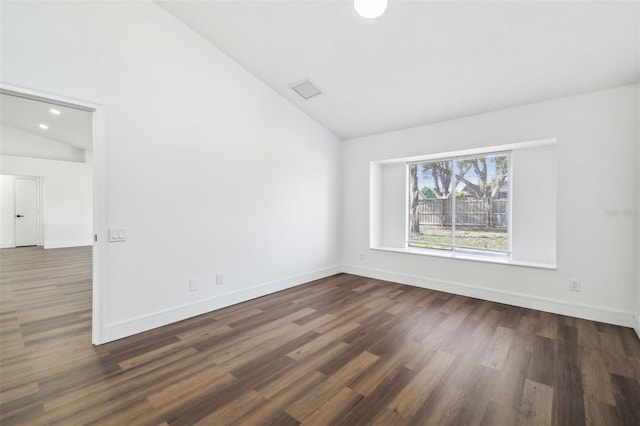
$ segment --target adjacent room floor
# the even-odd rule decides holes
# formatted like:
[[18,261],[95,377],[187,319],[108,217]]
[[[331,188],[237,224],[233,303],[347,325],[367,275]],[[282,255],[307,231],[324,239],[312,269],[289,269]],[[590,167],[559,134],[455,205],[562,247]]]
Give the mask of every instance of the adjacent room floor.
[[523,425],[640,424],[640,341],[630,329],[350,275],[341,274],[97,347],[91,346],[91,248],[45,250],[38,248],[1,250],[1,326],[0,419],[2,424],[147,424],[262,425],[266,424],[399,425],[452,424]]

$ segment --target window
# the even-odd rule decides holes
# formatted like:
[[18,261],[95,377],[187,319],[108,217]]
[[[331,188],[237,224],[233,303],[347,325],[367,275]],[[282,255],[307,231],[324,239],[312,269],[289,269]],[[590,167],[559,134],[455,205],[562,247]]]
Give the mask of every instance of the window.
[[472,147],[457,151],[431,151],[418,156],[380,159],[369,163],[369,248],[415,256],[423,256],[551,269],[556,268],[557,170],[556,139],[546,139],[490,146]]
[[413,247],[457,251],[469,250],[495,253],[510,254],[511,195],[509,178],[510,174],[510,153],[503,152],[472,156],[440,159],[433,161],[408,163],[409,216],[408,221],[408,246]]

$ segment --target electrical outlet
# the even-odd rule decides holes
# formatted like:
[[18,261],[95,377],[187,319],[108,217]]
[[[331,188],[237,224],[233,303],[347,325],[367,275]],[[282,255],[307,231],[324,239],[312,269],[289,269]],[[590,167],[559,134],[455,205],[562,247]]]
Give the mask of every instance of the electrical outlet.
[[224,275],[222,273],[218,273],[217,275],[216,273],[216,285],[223,285],[224,281]]
[[365,255],[362,251],[359,255],[359,259],[360,261],[364,261],[365,259]]
[[192,291],[196,291],[197,289],[198,282],[198,278],[191,278],[189,282],[189,290]]
[[580,280],[578,279],[571,279],[570,282],[569,289],[570,291],[579,292],[581,291]]

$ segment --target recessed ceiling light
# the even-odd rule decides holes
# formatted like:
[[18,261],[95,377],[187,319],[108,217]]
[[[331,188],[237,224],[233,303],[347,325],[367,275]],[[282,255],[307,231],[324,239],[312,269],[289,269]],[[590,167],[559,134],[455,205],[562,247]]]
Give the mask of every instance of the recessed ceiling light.
[[361,17],[369,19],[373,19],[378,17],[383,14],[387,7],[387,0],[354,0],[354,7],[356,11]]
[[49,110],[51,114],[55,115],[59,115],[61,114],[60,110],[53,108],[52,108]]
[[39,124],[39,126],[40,128],[45,130],[49,128],[46,124]]

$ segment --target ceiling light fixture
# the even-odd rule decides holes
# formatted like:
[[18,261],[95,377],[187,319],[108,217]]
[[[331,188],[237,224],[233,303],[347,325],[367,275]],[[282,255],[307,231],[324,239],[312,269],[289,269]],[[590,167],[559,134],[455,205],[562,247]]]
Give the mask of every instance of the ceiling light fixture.
[[382,15],[385,11],[387,7],[387,0],[354,0],[354,8],[359,15],[364,18],[371,19],[377,18]]
[[60,115],[61,113],[58,109],[52,108],[49,110],[51,114],[56,115]]
[[42,129],[47,130],[49,127],[45,124],[39,124],[39,127]]

